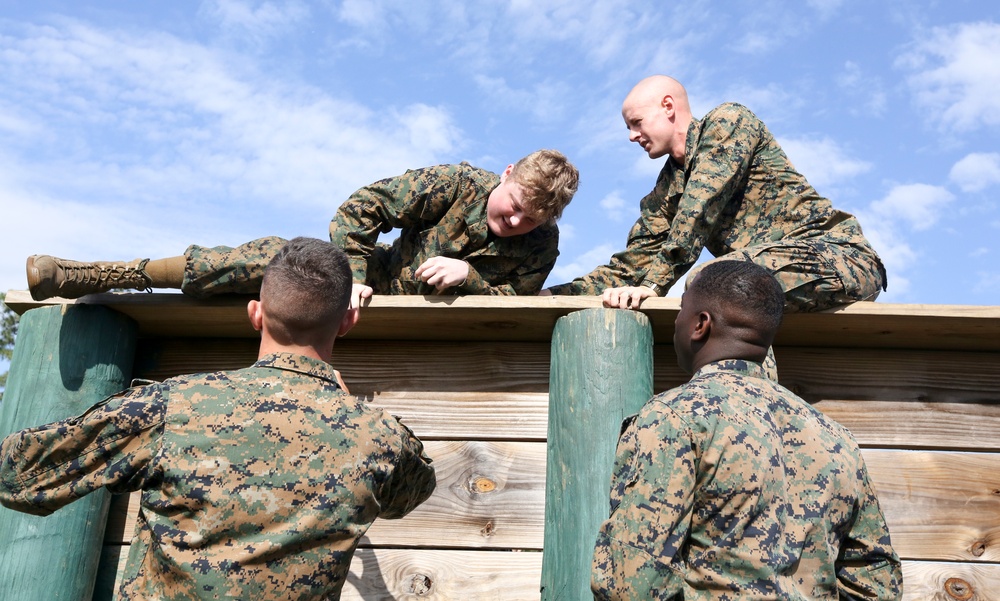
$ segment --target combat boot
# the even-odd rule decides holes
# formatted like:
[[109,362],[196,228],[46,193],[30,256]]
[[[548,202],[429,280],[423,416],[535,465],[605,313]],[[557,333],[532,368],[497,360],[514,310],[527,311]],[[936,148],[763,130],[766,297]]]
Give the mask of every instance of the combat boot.
[[27,259],[26,268],[29,290],[32,298],[37,301],[45,300],[51,297],[76,298],[93,293],[105,292],[116,288],[133,289],[151,291],[151,279],[144,270],[149,259],[137,259],[127,262],[81,262],[66,260],[46,255],[34,255]]

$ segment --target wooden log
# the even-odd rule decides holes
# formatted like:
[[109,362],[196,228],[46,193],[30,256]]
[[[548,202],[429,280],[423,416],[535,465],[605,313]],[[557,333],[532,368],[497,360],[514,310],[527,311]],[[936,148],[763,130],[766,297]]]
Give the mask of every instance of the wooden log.
[[622,420],[639,409],[652,396],[653,376],[653,346],[652,329],[645,315],[627,310],[589,309],[559,318],[552,335],[552,353],[549,391],[550,395],[542,584],[542,599],[583,599],[589,596],[590,568],[598,528],[608,516],[610,479]]
[[[102,306],[43,307],[25,313],[21,319],[0,416],[0,433],[5,435],[18,430],[76,416],[107,396],[125,388],[129,382],[138,325],[127,317]],[[97,574],[110,496],[105,490],[99,490],[45,517],[23,514],[7,509],[0,509],[0,599],[62,599],[73,601],[91,598]]]

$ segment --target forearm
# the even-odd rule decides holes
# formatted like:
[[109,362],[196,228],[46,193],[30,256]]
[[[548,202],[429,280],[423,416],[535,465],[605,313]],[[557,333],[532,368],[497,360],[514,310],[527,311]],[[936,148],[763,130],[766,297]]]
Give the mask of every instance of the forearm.
[[143,399],[112,397],[95,406],[81,416],[11,434],[0,445],[0,502],[13,509],[39,515],[46,515],[105,485],[114,492],[137,489],[145,478],[159,443],[162,430],[162,406]]

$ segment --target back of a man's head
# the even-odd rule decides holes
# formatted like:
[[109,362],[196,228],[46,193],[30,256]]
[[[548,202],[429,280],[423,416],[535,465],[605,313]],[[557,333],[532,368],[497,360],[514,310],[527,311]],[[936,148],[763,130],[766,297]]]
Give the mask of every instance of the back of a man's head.
[[349,306],[352,284],[352,274],[347,256],[340,248],[332,243],[313,238],[299,237],[291,240],[277,253],[265,270],[260,295],[271,335],[280,342],[302,344],[310,342],[336,332]]
[[780,326],[784,308],[784,293],[779,283],[765,268],[748,261],[727,260],[711,262],[705,265],[689,285],[689,290],[694,291],[709,304],[717,319],[721,318],[735,326],[755,328],[765,338],[772,339]]

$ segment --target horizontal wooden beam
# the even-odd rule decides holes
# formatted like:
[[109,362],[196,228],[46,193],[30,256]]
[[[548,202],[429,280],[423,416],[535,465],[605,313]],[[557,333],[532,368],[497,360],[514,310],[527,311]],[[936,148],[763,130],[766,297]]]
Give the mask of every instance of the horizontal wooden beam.
[[[342,599],[348,601],[419,598],[454,600],[475,598],[496,601],[518,601],[537,598],[540,585],[542,554],[538,552],[371,548],[359,548],[355,553]],[[991,595],[1000,589],[1000,563],[932,562],[903,560],[904,601],[976,599],[980,600],[995,599]],[[112,565],[118,565],[118,585],[125,565],[128,547],[107,545],[102,556]]]
[[[570,312],[602,306],[599,296],[515,297],[467,296],[376,296],[363,309],[361,323],[348,335],[348,339],[417,340],[549,341],[556,320]],[[920,305],[862,302],[819,313],[787,315],[776,344],[787,346],[825,346],[829,347],[1000,350],[1000,306]],[[198,301],[180,294],[109,293],[92,295],[77,300],[53,299],[35,302],[26,291],[10,290],[5,303],[18,314],[43,304],[102,303],[134,318],[139,324],[143,336],[257,337],[248,324],[245,310],[247,297],[225,296]],[[653,325],[654,340],[663,344],[672,340],[673,323],[680,306],[678,298],[655,298],[644,301],[642,309]]]
[[[362,546],[427,548],[540,550],[543,544],[545,473],[545,443],[428,441],[425,448],[434,460],[438,476],[438,487],[430,499],[401,521],[377,520],[362,540]],[[867,449],[863,452],[897,551],[904,560],[1000,563],[1000,473],[996,470],[999,454],[902,451]],[[105,544],[124,544],[132,538],[140,495],[116,498],[111,507]]]

